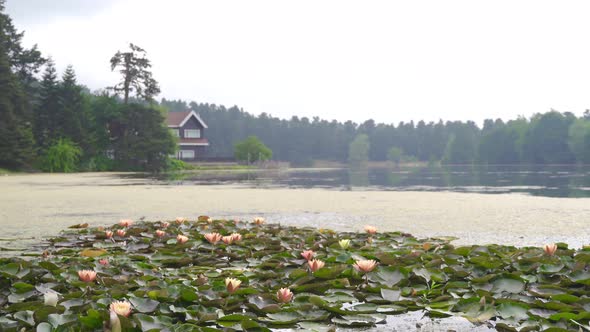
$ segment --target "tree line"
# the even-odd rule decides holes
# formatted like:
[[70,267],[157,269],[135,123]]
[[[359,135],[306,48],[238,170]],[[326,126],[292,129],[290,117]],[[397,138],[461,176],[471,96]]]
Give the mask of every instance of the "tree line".
[[516,164],[520,163],[555,164],[590,163],[590,112],[586,111],[582,117],[576,117],[573,113],[552,111],[535,115],[529,119],[522,117],[509,121],[486,119],[481,128],[471,121],[401,122],[397,125],[380,123],[370,120],[358,124],[351,121],[341,122],[335,120],[329,121],[316,117],[311,118],[294,116],[290,119],[281,119],[265,113],[255,116],[235,106],[229,108],[212,104],[162,99],[160,105],[172,111],[195,110],[211,128],[207,133],[210,143],[209,155],[213,157],[225,157],[233,155],[234,143],[254,134],[273,151],[273,159],[287,161],[300,165],[310,164],[314,160],[329,160],[347,162],[351,145],[358,135],[367,135],[368,160],[383,161],[397,158],[408,161],[440,162],[452,164]]

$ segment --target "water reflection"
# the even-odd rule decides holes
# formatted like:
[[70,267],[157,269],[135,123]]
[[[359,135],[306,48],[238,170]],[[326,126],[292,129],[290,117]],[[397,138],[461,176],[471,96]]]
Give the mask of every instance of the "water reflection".
[[498,193],[524,193],[538,196],[559,197],[590,197],[590,166],[527,166],[523,165],[509,166],[450,166],[430,165],[418,167],[396,167],[341,169],[304,169],[282,170],[205,171],[184,173],[175,173],[160,175],[156,178],[167,184],[183,185],[200,184],[212,185],[217,184],[240,183],[255,187],[263,187],[276,186],[296,188],[332,188],[340,190],[353,190],[359,187],[372,190],[450,191],[457,192]]

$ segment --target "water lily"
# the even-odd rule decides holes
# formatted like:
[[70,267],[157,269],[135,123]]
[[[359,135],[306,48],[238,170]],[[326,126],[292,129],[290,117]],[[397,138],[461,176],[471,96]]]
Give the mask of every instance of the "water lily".
[[97,262],[100,264],[104,266],[109,265],[109,263],[108,259],[101,259]]
[[233,237],[230,235],[228,236],[224,236],[220,239],[227,245],[230,245],[233,241]]
[[81,281],[86,282],[91,282],[95,280],[97,275],[97,274],[95,271],[91,270],[79,270],[78,272],[79,278]]
[[182,244],[187,242],[189,238],[186,236],[180,234],[178,235],[177,236],[177,243],[178,243]]
[[178,225],[182,224],[187,221],[187,219],[183,217],[178,217],[175,219],[175,223]]
[[370,271],[374,270],[378,263],[374,260],[357,260],[353,265],[354,268],[359,271],[365,273],[372,272]]
[[547,255],[552,256],[554,255],[557,249],[557,245],[554,243],[550,244],[548,244],[543,247],[544,251]]
[[232,233],[231,235],[233,242],[236,242],[241,240],[242,239],[242,235],[238,233]]
[[212,244],[215,244],[222,239],[222,235],[218,233],[208,233],[203,236]]
[[265,219],[261,217],[258,217],[254,218],[254,224],[259,225],[261,225],[265,223]]
[[339,241],[339,244],[342,249],[348,249],[350,246],[351,240],[349,239],[343,239]]
[[122,229],[120,229],[116,231],[116,234],[120,237],[124,237],[126,235],[126,231]]
[[122,219],[119,221],[119,225],[123,227],[130,227],[133,223],[133,221],[129,219]]
[[309,269],[310,267],[311,272],[314,272],[324,267],[325,263],[324,262],[320,260],[315,259],[313,260],[308,261]]
[[316,253],[312,250],[306,250],[301,253],[301,256],[307,260],[308,261],[310,261],[313,257],[315,254]]
[[287,288],[282,288],[277,291],[277,297],[279,302],[283,303],[287,303],[291,301],[293,297],[293,293]]
[[371,235],[376,234],[377,232],[377,228],[373,226],[369,225],[366,225],[364,228],[365,232]]
[[106,233],[105,234],[106,238],[112,238],[114,233],[112,232],[114,231],[108,230],[104,232]]
[[156,229],[155,234],[158,237],[162,237],[166,235],[166,232],[162,230],[157,230]]
[[115,301],[110,304],[110,312],[115,313],[115,314],[127,317],[131,314],[132,309],[130,303],[126,301]]
[[44,294],[44,304],[47,306],[51,306],[55,307],[57,305],[58,301],[58,294],[50,291]]
[[233,278],[226,278],[225,281],[226,288],[229,293],[234,293],[239,287],[241,283],[241,280]]
[[170,225],[170,223],[168,222],[161,222],[161,227],[164,228],[168,228]]

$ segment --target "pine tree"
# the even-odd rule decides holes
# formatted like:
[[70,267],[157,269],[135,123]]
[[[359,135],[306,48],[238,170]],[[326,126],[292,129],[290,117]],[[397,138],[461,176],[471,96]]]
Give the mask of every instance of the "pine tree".
[[25,100],[22,90],[18,81],[12,72],[9,64],[8,57],[3,45],[6,38],[5,34],[0,29],[0,167],[15,168],[25,167],[31,164],[34,157],[33,141],[30,124],[25,121],[23,117],[25,110]]
[[35,111],[35,122],[34,131],[35,139],[39,147],[43,150],[49,146],[53,140],[63,137],[62,129],[60,124],[64,117],[60,115],[59,94],[59,88],[57,78],[57,73],[53,61],[49,59],[41,81],[40,92],[40,99]]
[[62,77],[62,81],[59,87],[59,114],[60,124],[62,128],[63,135],[75,143],[83,147],[87,145],[86,139],[87,129],[84,128],[88,121],[88,106],[83,97],[81,87],[77,84],[75,72],[72,66],[68,66],[65,71]]

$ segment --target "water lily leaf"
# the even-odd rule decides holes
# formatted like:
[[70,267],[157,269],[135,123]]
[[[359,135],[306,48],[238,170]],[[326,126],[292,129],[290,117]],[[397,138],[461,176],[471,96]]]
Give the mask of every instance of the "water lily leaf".
[[561,313],[557,313],[550,316],[549,319],[554,321],[558,321],[563,319],[568,320],[577,319],[577,315],[576,313],[566,312],[559,312]]
[[393,304],[391,305],[382,305],[378,307],[377,307],[376,311],[377,313],[388,314],[397,314],[402,313],[407,311],[407,308],[399,305],[395,305]]
[[85,249],[80,252],[80,256],[85,257],[96,257],[100,256],[105,255],[108,253],[107,250],[103,249],[92,249],[86,248],[88,249]]
[[276,313],[271,313],[267,314],[267,317],[262,317],[258,319],[261,321],[266,322],[275,325],[291,325],[297,323],[301,318],[297,312],[278,312]]
[[297,324],[300,328],[306,331],[315,332],[335,332],[336,330],[335,326],[312,322],[301,322]]
[[469,258],[469,262],[470,262],[478,266],[488,269],[496,269],[502,266],[503,264],[501,260],[493,258],[494,257],[484,256],[477,256]]
[[553,295],[550,297],[552,301],[553,300],[565,303],[578,303],[580,300],[580,298],[576,296],[569,294],[555,294],[557,295]]
[[33,315],[33,311],[21,311],[14,314],[13,317],[14,318],[30,326],[34,326],[35,325],[35,321]]
[[562,270],[565,266],[564,264],[560,263],[558,264],[543,264],[538,268],[538,272],[543,273],[556,273]]
[[17,293],[24,293],[32,290],[35,289],[35,286],[27,283],[21,282],[17,282],[12,285],[15,289],[16,289]]
[[248,320],[252,318],[251,316],[240,314],[229,314],[231,315],[226,315],[217,319],[218,322],[239,322],[244,320]]
[[494,307],[492,306],[485,306],[487,307],[483,309],[485,310],[477,311],[471,311],[461,316],[473,323],[482,323],[489,320],[496,315],[496,311]]
[[500,278],[493,281],[492,284],[493,286],[492,291],[496,293],[508,292],[509,293],[519,293],[524,291],[525,285],[523,281],[515,279],[509,278]]
[[342,325],[352,327],[359,327],[374,326],[377,320],[371,316],[365,315],[349,315],[341,317],[336,317],[332,318],[332,322],[338,325]]
[[348,267],[346,266],[332,266],[330,267],[325,267],[315,272],[314,273],[313,275],[318,278],[323,279],[332,279],[337,277]]
[[527,320],[529,317],[527,313],[529,307],[523,304],[510,302],[505,303],[501,303],[497,308],[497,312],[499,316],[505,319],[509,318],[513,318],[518,321]]
[[369,279],[373,282],[379,283],[387,286],[388,287],[392,287],[399,283],[402,280],[406,278],[407,274],[403,273],[400,269],[388,267],[382,267],[375,273],[369,274]]
[[74,322],[78,321],[78,316],[74,314],[50,314],[48,317],[48,322],[55,328]]
[[20,269],[20,265],[16,263],[7,263],[9,264],[0,265],[0,273],[7,275],[9,278],[12,277],[16,277]]
[[98,329],[102,327],[103,325],[103,319],[100,313],[100,312],[97,311],[93,309],[89,309],[86,316],[80,315],[78,318],[81,323],[85,326],[91,328]]
[[160,303],[160,302],[147,298],[132,297],[128,299],[131,304],[132,304],[134,309],[141,313],[149,313],[155,311]]
[[140,327],[142,331],[150,331],[154,330],[158,331],[165,330],[169,326],[173,324],[173,322],[171,318],[164,316],[157,316],[157,317],[145,315],[145,314],[138,313],[133,315],[133,319]]
[[399,290],[393,290],[382,288],[381,289],[381,294],[382,298],[386,300],[391,302],[395,302],[399,300],[401,293],[401,291]]
[[36,329],[36,332],[51,332],[53,329],[52,325],[46,322],[43,322],[39,324]]

